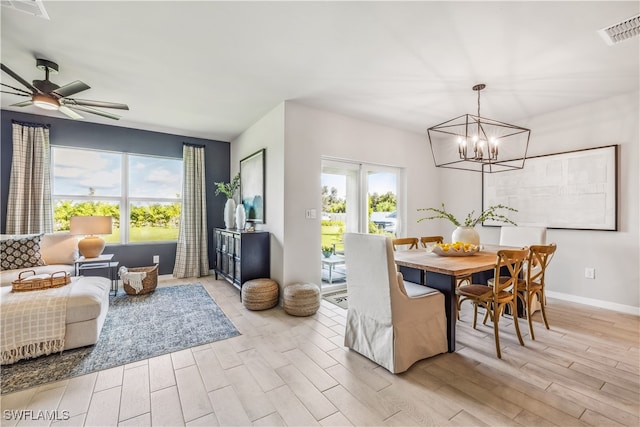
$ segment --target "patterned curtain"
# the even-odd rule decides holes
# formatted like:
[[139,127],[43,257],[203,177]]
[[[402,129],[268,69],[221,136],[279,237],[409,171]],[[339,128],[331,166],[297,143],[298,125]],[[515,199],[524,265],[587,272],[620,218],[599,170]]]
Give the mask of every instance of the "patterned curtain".
[[13,138],[13,151],[7,208],[6,233],[11,234],[25,234],[53,232],[53,214],[51,194],[49,125],[13,122],[12,124]]
[[183,144],[183,185],[181,214],[175,265],[174,264],[173,277],[180,278],[205,276],[209,274],[208,247],[207,249],[208,234],[206,214],[205,147]]

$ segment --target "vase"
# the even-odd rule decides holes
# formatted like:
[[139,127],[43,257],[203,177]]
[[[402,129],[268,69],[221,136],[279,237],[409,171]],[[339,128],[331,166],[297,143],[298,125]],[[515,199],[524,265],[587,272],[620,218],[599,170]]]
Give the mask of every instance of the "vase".
[[236,205],[234,199],[227,199],[224,210],[224,221],[226,229],[233,229],[235,226],[235,215]]
[[239,230],[243,230],[245,229],[246,221],[246,214],[244,205],[241,203],[237,205],[235,212],[235,218],[236,228]]
[[477,231],[474,227],[460,226],[453,231],[452,236],[452,243],[458,242],[467,243],[478,245],[480,244],[480,237]]

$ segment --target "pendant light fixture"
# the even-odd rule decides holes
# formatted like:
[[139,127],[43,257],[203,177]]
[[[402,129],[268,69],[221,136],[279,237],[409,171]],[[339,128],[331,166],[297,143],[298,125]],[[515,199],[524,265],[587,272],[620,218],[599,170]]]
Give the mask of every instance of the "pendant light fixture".
[[531,130],[519,126],[481,117],[480,112],[480,91],[486,88],[486,84],[477,84],[471,88],[477,92],[477,115],[465,114],[432,127],[427,130],[429,140],[436,167],[448,168],[490,173],[524,168]]

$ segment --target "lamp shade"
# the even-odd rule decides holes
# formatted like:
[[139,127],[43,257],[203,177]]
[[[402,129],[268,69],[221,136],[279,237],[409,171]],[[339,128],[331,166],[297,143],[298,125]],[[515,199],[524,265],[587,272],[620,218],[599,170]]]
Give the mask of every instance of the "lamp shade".
[[112,234],[112,216],[75,216],[70,218],[70,234],[79,235],[93,235]]
[[70,234],[83,235],[88,235],[78,242],[78,248],[80,253],[86,258],[95,258],[100,256],[105,246],[105,240],[95,235],[104,234],[112,234],[112,216],[76,216],[70,218]]

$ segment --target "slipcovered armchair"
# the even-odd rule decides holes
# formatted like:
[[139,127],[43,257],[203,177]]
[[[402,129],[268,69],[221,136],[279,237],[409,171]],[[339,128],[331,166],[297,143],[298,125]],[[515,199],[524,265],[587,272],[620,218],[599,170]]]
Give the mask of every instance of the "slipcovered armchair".
[[411,282],[405,282],[401,273],[396,272],[393,247],[391,238],[380,235],[353,233],[345,233],[344,238],[348,285],[349,304],[345,334],[345,346],[363,355],[393,373],[403,372],[410,368],[416,361],[447,352],[447,326],[444,303],[444,295],[437,290]]

